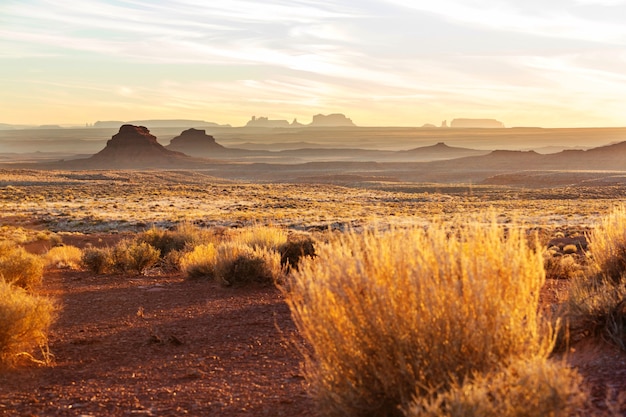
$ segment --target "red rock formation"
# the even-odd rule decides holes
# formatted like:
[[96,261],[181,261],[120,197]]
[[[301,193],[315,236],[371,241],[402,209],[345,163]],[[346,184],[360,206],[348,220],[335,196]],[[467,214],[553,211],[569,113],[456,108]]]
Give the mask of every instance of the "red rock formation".
[[151,134],[145,126],[123,125],[117,134],[108,141],[105,148],[90,158],[81,161],[90,167],[107,168],[135,168],[184,166],[198,162],[198,161],[182,153],[169,150],[157,142],[157,138]]
[[207,135],[205,130],[191,128],[182,132],[180,135],[172,139],[166,147],[169,150],[181,152],[192,155],[206,155],[214,152],[218,153],[225,150],[226,148],[216,142],[213,136]]

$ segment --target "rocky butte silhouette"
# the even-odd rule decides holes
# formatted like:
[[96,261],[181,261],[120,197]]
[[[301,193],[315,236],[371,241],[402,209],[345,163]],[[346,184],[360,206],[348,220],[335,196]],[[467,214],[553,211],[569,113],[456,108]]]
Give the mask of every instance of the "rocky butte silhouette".
[[343,114],[335,113],[337,114],[322,115],[324,114],[313,115],[312,123],[308,126],[317,127],[329,127],[331,126],[336,127],[340,126],[347,127],[354,127],[355,125],[352,120],[348,118]]
[[114,135],[107,143],[104,149],[89,158],[65,162],[65,164],[87,168],[148,168],[195,167],[209,162],[167,149],[157,142],[157,138],[145,127],[125,124],[121,126],[118,133]]
[[192,128],[183,131],[179,136],[173,138],[165,148],[169,150],[185,153],[191,155],[202,155],[213,152],[222,152],[226,150],[226,148],[216,142],[213,136],[206,134],[206,130]]
[[503,123],[494,119],[476,119],[458,118],[451,121],[450,128],[505,128]]

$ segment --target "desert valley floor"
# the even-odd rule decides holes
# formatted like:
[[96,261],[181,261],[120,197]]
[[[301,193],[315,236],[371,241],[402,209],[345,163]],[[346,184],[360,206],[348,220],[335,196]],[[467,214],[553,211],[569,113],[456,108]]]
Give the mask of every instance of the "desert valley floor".
[[[46,269],[42,291],[59,301],[62,310],[48,341],[54,361],[50,367],[27,366],[0,374],[0,412],[4,415],[138,415],[171,416],[184,414],[232,416],[247,415],[316,415],[306,391],[298,345],[302,344],[280,292],[273,287],[225,288],[215,283],[189,280],[180,273],[154,268],[139,276],[109,275],[101,277],[85,271],[53,268]],[[81,247],[104,247],[149,227],[170,228],[184,221],[205,228],[237,228],[254,224],[271,224],[294,231],[318,234],[373,227],[393,227],[489,212],[502,224],[514,221],[538,232],[544,244],[558,237],[580,237],[626,195],[626,186],[619,182],[590,187],[583,184],[533,188],[494,185],[404,183],[339,176],[331,183],[260,183],[217,178],[202,170],[142,171],[49,171],[6,169],[0,172],[0,214],[3,237],[21,242],[32,253],[44,253],[54,242]],[[600,408],[607,397],[614,401],[618,392],[626,391],[626,354],[601,341],[581,339],[565,356],[585,377]],[[567,280],[551,279],[543,290],[543,303],[547,309],[566,294]]]

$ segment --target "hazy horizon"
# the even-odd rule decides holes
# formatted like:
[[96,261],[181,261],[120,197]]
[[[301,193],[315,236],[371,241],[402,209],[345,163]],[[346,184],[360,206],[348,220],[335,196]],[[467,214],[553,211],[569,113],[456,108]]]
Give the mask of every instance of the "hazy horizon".
[[171,0],[150,3],[138,0],[94,0],[79,3],[41,0],[7,1],[0,3],[0,78],[2,123],[37,125],[83,125],[101,120],[191,119],[243,127],[252,115],[309,123],[313,114],[343,113],[359,126],[417,127],[458,118],[497,119],[509,127],[625,127],[623,100],[626,93],[626,30],[621,20],[626,13],[626,0],[560,0],[555,2],[476,0],[443,0],[436,2],[400,0],[264,2],[240,0],[209,4],[196,0]]

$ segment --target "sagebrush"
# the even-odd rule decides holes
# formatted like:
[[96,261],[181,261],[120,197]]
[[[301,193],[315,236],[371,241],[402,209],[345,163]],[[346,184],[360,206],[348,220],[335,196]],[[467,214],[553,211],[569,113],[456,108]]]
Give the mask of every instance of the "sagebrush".
[[415,394],[426,395],[451,389],[455,383],[478,373],[489,373],[512,361],[539,358],[545,361],[554,341],[552,329],[538,313],[539,292],[545,280],[541,251],[530,249],[525,231],[510,225],[507,230],[493,221],[456,223],[453,228],[436,222],[425,228],[413,227],[405,230],[349,232],[316,247],[317,258],[302,262],[283,289],[295,321],[308,346],[304,352],[306,377],[318,408],[325,416],[395,416],[412,401]]

